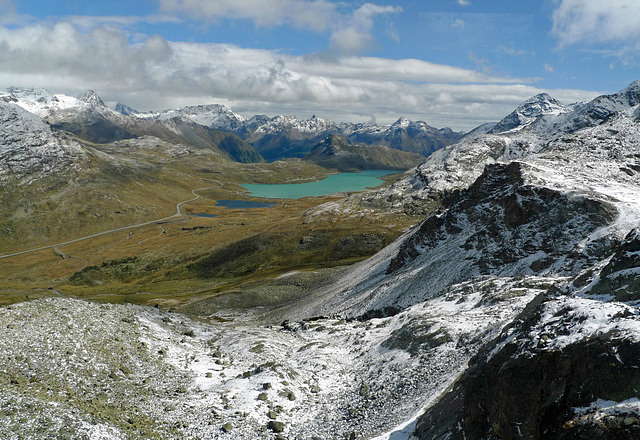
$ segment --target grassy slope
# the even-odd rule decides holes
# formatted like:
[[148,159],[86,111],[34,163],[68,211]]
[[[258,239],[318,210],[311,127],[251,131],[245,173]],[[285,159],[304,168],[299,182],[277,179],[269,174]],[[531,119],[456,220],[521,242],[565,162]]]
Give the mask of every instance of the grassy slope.
[[[118,227],[161,218],[175,214],[177,202],[193,198],[192,189],[210,187],[197,193],[203,197],[182,207],[185,212],[218,214],[215,218],[192,218],[117,232],[61,247],[1,260],[0,269],[0,303],[10,303],[30,298],[55,295],[71,296],[110,302],[128,302],[177,306],[231,292],[242,292],[244,286],[265,282],[291,270],[308,270],[345,264],[367,257],[391,241],[415,219],[396,218],[382,211],[359,214],[316,216],[311,219],[306,213],[320,204],[337,197],[309,198],[281,203],[272,209],[226,210],[215,205],[215,199],[244,197],[238,182],[272,183],[304,178],[315,179],[326,176],[327,170],[302,161],[289,161],[266,164],[236,164],[211,154],[186,154],[176,157],[161,148],[135,148],[123,141],[122,145],[90,146],[94,158],[80,170],[22,185],[3,185],[0,191],[0,249],[3,254],[61,242]],[[261,298],[264,303],[272,302],[274,298]],[[130,146],[126,151],[118,151],[123,146]]]

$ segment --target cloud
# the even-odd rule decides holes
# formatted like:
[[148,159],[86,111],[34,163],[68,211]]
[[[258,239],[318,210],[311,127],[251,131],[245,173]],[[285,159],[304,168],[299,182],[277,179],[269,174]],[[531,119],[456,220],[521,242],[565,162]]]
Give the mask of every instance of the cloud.
[[170,13],[182,14],[198,20],[206,20],[213,21],[224,18],[241,19],[247,19],[253,21],[256,25],[269,27],[287,24],[302,28],[307,28],[317,31],[323,31],[329,29],[337,13],[337,4],[323,0],[218,0],[214,1],[206,0],[158,0],[161,10]]
[[375,18],[379,15],[402,12],[402,7],[377,5],[369,3],[362,4],[359,8],[352,10],[343,3],[320,0],[219,0],[215,1],[205,0],[158,0],[162,12],[184,15],[193,19],[214,22],[221,19],[241,19],[250,20],[260,27],[270,27],[287,25],[316,32],[326,32],[330,34],[330,49],[342,53],[350,54],[359,53],[369,48],[374,42],[372,34]]
[[515,56],[523,56],[527,53],[523,50],[518,50],[511,48],[503,46],[499,46],[499,50],[508,55]]
[[87,33],[81,32],[70,23],[59,23],[51,27],[35,25],[14,29],[0,27],[0,78],[17,78],[50,77],[54,81],[67,82],[71,84],[87,84],[92,81],[101,85],[116,86],[120,88],[134,86],[147,82],[151,69],[171,59],[171,50],[167,42],[159,36],[147,38],[142,44],[131,45],[126,35],[117,28],[106,26],[96,28]]
[[13,4],[11,0],[0,0],[0,14],[2,14],[15,13],[16,9],[14,4]]
[[128,27],[143,23],[148,24],[160,24],[171,23],[175,24],[182,23],[182,20],[176,17],[168,15],[150,15],[148,16],[69,16],[65,17],[64,22],[71,24],[82,30],[90,30],[102,26],[108,25]]
[[470,6],[471,4],[472,3],[468,0],[457,0],[457,3],[461,6]]
[[457,28],[464,29],[465,27],[465,21],[460,19],[455,19],[455,20],[451,25],[452,28]]
[[0,0],[0,25],[7,25],[22,24],[28,21],[31,17],[21,14],[19,14],[15,5],[11,0]]
[[625,46],[637,44],[640,40],[640,3],[636,0],[609,0],[605,2],[598,0],[556,0],[557,5],[552,15],[553,26],[552,32],[558,39],[561,47],[583,43],[591,44],[608,43],[618,43]]
[[373,39],[371,32],[374,25],[374,17],[378,15],[401,12],[403,8],[388,6],[380,6],[366,3],[357,9],[350,18],[346,19],[344,23],[335,27],[332,32],[331,39],[331,49],[337,49],[340,53],[347,54],[352,54],[359,53],[368,48],[372,43]]
[[[258,113],[309,116],[314,113],[339,121],[357,122],[374,118],[380,122],[392,122],[401,115],[414,119],[424,120],[435,126],[452,126],[456,129],[470,129],[482,122],[500,119],[523,101],[542,91],[527,84],[527,78],[506,78],[475,71],[413,59],[397,60],[373,57],[317,55],[313,56],[295,56],[269,51],[212,43],[170,42],[159,36],[147,37],[134,44],[120,27],[112,25],[98,26],[87,31],[77,24],[63,22],[50,26],[37,24],[15,29],[0,26],[0,89],[12,86],[43,87],[53,92],[80,95],[84,89],[94,89],[108,102],[120,101],[142,110],[161,109],[201,103],[222,103],[247,116]],[[587,92],[574,91],[575,101],[592,96]],[[562,100],[553,90],[548,92]]]
[[547,63],[545,63],[543,67],[546,72],[552,73],[554,72],[554,68]]

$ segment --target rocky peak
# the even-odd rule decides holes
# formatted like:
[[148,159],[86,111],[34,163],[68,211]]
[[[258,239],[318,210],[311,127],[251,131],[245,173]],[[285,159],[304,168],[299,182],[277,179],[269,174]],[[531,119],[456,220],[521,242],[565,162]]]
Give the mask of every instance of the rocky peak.
[[402,116],[395,122],[391,125],[391,128],[394,129],[400,128],[401,129],[406,129],[411,123],[411,121],[406,118]]
[[92,90],[87,90],[80,99],[80,101],[91,105],[101,107],[105,107],[105,105],[101,98],[99,97],[97,93]]
[[115,107],[115,111],[124,115],[128,116],[140,113],[135,109],[119,102],[118,102]]
[[640,79],[632,83],[625,89],[621,93],[625,96],[626,100],[631,107],[633,107],[640,104]]
[[509,325],[495,341],[485,346],[469,363],[469,368],[447,394],[418,420],[414,436],[422,440],[445,438],[454,440],[473,439],[533,439],[628,440],[640,438],[640,428],[636,404],[640,375],[636,360],[640,355],[640,345],[637,340],[638,320],[632,308],[622,304],[540,295]]
[[[472,274],[502,274],[519,275],[523,273],[542,273],[553,268],[557,261],[563,265],[563,271],[572,265],[558,257],[572,251],[580,240],[584,240],[595,230],[612,222],[617,215],[615,209],[597,200],[571,198],[561,192],[526,184],[524,165],[518,162],[487,165],[482,175],[467,190],[454,192],[443,200],[443,211],[427,218],[411,237],[404,242],[395,258],[391,260],[387,273],[394,273],[414,265],[417,261],[436,260],[437,255],[444,254],[443,246],[451,246],[454,242],[459,259],[457,263],[448,262],[450,275],[458,282]],[[576,227],[571,234],[563,234],[569,223]],[[581,258],[576,258],[576,264],[582,264]]]
[[568,112],[568,108],[558,101],[546,93],[541,93],[527,100],[501,121],[491,130],[491,133],[500,133],[523,127],[530,125],[542,116],[549,115],[555,115]]
[[613,295],[618,301],[630,301],[640,299],[640,229],[632,229],[622,242],[608,263],[602,270],[596,282],[590,289],[591,294]]
[[342,148],[348,142],[343,138],[335,134],[331,134],[316,147],[310,154],[312,156],[321,156],[326,157],[338,155]]

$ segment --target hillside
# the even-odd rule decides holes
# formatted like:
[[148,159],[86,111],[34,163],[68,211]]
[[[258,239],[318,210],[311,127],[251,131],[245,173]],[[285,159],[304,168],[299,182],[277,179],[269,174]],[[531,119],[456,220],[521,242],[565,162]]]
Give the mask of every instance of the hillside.
[[[2,359],[0,373],[0,436],[35,437],[280,439],[284,438],[441,439],[634,439],[640,430],[637,361],[640,345],[640,257],[640,80],[618,93],[567,106],[547,95],[532,97],[497,124],[484,127],[432,155],[404,179],[374,191],[346,197],[283,203],[276,211],[250,210],[215,223],[167,224],[165,232],[135,236],[135,241],[171,240],[173,252],[194,265],[163,256],[163,266],[148,278],[132,278],[130,302],[138,295],[148,305],[100,304],[66,296],[103,300],[120,285],[108,277],[93,286],[60,285],[43,298],[0,308]],[[94,243],[104,263],[84,267],[101,275],[127,277],[149,267],[160,247],[118,256],[107,242]],[[216,272],[215,284],[199,291],[190,266],[213,261],[224,272],[251,270],[255,277],[241,284]],[[374,256],[349,264],[301,264],[329,247],[338,254],[367,247],[381,249]],[[215,247],[207,253],[190,253],[193,244],[221,235],[233,223],[253,231],[244,239]],[[60,134],[26,115],[15,133],[33,132],[34,152]],[[171,278],[173,293],[147,291]],[[350,152],[343,140],[330,138],[326,147]],[[412,228],[406,212],[424,212],[420,222]],[[376,237],[386,227],[403,234],[389,244],[390,235]],[[282,256],[301,259],[298,267],[280,265]],[[5,112],[18,116],[23,113],[11,105]]]
[[303,159],[317,164],[325,168],[334,169],[343,172],[351,172],[370,169],[395,170],[406,170],[421,164],[424,160],[424,156],[416,153],[412,153],[377,145],[371,146],[363,144],[353,144],[340,137],[333,135],[319,144]]

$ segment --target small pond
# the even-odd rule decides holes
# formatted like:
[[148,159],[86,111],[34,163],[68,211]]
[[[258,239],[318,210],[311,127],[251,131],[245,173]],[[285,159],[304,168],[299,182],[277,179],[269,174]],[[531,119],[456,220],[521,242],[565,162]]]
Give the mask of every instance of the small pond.
[[232,200],[216,200],[216,207],[223,207],[229,209],[239,209],[262,208],[268,208],[277,205],[277,203],[256,201]]

